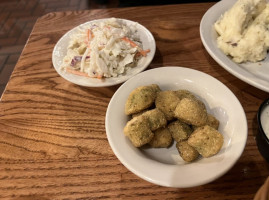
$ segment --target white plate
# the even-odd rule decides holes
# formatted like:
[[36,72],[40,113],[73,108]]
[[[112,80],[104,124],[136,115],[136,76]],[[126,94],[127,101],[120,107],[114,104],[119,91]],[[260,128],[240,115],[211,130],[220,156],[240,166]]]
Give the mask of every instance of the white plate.
[[78,29],[89,25],[90,24],[108,19],[99,19],[97,20],[90,21],[76,27],[69,31],[64,35],[62,36],[55,46],[52,55],[52,59],[53,65],[55,69],[58,73],[61,76],[65,79],[71,82],[82,86],[95,87],[101,87],[110,86],[122,83],[131,77],[144,70],[151,62],[154,56],[156,49],[156,45],[155,40],[153,36],[150,31],[140,24],[139,23],[124,19],[119,19],[123,23],[127,25],[133,25],[137,27],[137,30],[143,45],[143,49],[150,49],[150,51],[146,57],[142,57],[136,67],[133,68],[124,75],[119,76],[114,78],[105,78],[101,80],[95,78],[83,77],[77,75],[71,74],[62,70],[61,69],[62,61],[67,51],[67,47],[70,39],[70,35],[71,35],[78,31]]
[[245,82],[251,85],[264,91],[269,92],[269,61],[268,54],[266,59],[260,62],[254,63],[248,63],[238,64],[234,62],[220,50],[217,46],[217,33],[213,26],[214,24],[219,18],[223,13],[233,6],[236,0],[222,0],[217,3],[208,10],[204,15],[201,21],[200,26],[200,33],[201,39],[206,49],[215,61],[219,63],[222,67],[235,76]]
[[[225,173],[236,163],[243,151],[246,143],[247,135],[247,123],[244,111],[240,103],[233,93],[223,84],[216,79],[202,72],[191,69],[179,67],[163,67],[146,71],[139,74],[125,82],[115,93],[110,102],[107,109],[105,122],[106,126],[106,132],[110,146],[117,157],[122,163],[127,168],[135,174],[145,180],[163,186],[183,188],[196,186],[208,183],[216,179]],[[139,86],[147,85],[155,83],[159,85],[162,90],[171,90],[186,89],[192,92],[201,100],[205,102],[208,112],[214,115],[220,122],[220,131],[224,137],[224,145],[218,154],[210,158],[203,158],[188,164],[182,160],[177,151],[175,144],[168,149],[164,148],[157,149],[149,148],[135,148],[124,134],[123,129],[129,119],[124,112],[124,106],[128,96],[132,90]]]

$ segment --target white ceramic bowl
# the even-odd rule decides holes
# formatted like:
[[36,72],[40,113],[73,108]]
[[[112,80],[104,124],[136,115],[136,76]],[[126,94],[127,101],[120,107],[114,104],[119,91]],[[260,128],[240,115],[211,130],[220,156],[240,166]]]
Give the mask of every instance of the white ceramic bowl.
[[[211,182],[224,174],[236,163],[243,151],[247,140],[247,120],[243,109],[240,103],[233,93],[223,84],[214,78],[202,72],[191,69],[179,67],[163,67],[146,71],[139,74],[125,82],[115,93],[108,106],[106,116],[106,132],[109,143],[113,151],[122,164],[135,174],[143,179],[158,185],[165,186],[183,188],[197,186]],[[219,131],[224,135],[224,143],[222,148],[218,154],[209,158],[202,158],[192,163],[187,163],[182,160],[177,151],[175,144],[168,149],[164,148],[157,149],[151,148],[135,148],[124,134],[123,129],[129,119],[124,112],[124,106],[128,96],[132,90],[139,86],[149,85],[150,84],[158,84],[162,90],[171,90],[186,89],[194,93],[200,99],[205,102],[208,112],[214,115],[220,122]]]
[[52,55],[52,59],[53,65],[58,74],[66,80],[78,85],[92,87],[101,87],[110,86],[122,83],[145,69],[151,62],[155,54],[156,49],[156,45],[155,40],[153,36],[150,31],[140,24],[139,23],[124,19],[118,19],[123,23],[127,25],[132,25],[136,26],[141,41],[143,45],[143,49],[150,49],[150,51],[146,57],[142,57],[139,61],[136,67],[135,67],[130,70],[125,74],[117,77],[99,79],[79,76],[77,75],[71,74],[62,70],[61,67],[63,59],[66,54],[69,41],[71,35],[77,32],[79,28],[87,27],[89,24],[101,21],[107,20],[107,18],[103,19],[100,19],[87,22],[76,27],[66,33],[60,39],[55,46]]
[[238,78],[247,83],[251,85],[264,91],[269,92],[269,55],[267,55],[266,59],[260,62],[252,63],[249,62],[240,64],[234,62],[231,58],[227,56],[218,48],[217,43],[217,33],[213,26],[214,24],[219,18],[222,14],[234,5],[237,0],[222,0],[217,3],[208,10],[204,15],[201,21],[200,26],[200,34],[202,42],[205,48],[214,60],[219,64],[226,70]]

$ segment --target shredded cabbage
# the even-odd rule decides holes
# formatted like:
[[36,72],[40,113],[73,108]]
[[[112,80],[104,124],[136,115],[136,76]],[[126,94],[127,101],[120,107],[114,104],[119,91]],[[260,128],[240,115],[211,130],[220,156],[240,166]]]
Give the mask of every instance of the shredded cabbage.
[[144,51],[135,25],[126,25],[120,20],[115,18],[111,18],[106,20],[92,23],[80,29],[74,34],[70,36],[71,38],[67,49],[67,53],[63,60],[62,70],[71,71],[66,69],[68,69],[85,73],[85,76],[101,78],[102,77],[116,77],[124,73],[131,68],[136,66],[139,59],[147,54],[149,50]]

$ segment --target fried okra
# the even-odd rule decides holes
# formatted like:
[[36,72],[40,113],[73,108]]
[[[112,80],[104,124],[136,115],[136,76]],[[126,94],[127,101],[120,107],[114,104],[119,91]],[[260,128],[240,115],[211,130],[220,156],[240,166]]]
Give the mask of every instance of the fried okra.
[[154,135],[152,131],[150,129],[149,123],[147,117],[146,117],[142,115],[137,117],[136,117],[127,122],[126,126],[124,128],[124,134],[128,137],[135,147],[140,147],[146,144],[151,141]]
[[207,125],[206,125],[196,129],[190,136],[188,139],[188,144],[194,148],[204,157],[209,157],[214,155],[218,153],[220,150],[223,144],[224,140],[222,134],[220,133],[214,128]]
[[[216,129],[217,131],[219,127],[219,120],[218,120],[212,115],[208,113],[207,116],[207,120],[206,125],[208,125]],[[198,127],[199,129],[199,126],[192,126],[195,131]]]
[[179,142],[187,139],[191,133],[192,131],[191,127],[188,125],[178,120],[176,121],[175,121],[169,124],[168,127],[169,131],[170,131],[173,138],[176,142]]
[[151,84],[153,85],[143,86],[141,86],[133,90],[129,95],[125,105],[125,114],[128,115],[129,115],[143,111],[143,110],[148,108],[154,104],[157,94],[160,90],[159,86],[155,84]]
[[188,144],[187,140],[179,142],[176,145],[176,147],[179,153],[183,160],[187,162],[191,162],[197,159],[199,155],[198,151],[196,151],[193,147]]
[[150,110],[143,113],[142,115],[148,118],[149,124],[150,129],[153,131],[165,126],[166,126],[167,122],[167,121],[164,114],[158,109],[156,108],[151,110]]
[[167,120],[171,120],[174,119],[174,112],[178,103],[180,102],[180,99],[175,92],[176,91],[162,91],[157,94],[157,95],[155,103],[156,107],[162,111],[165,115]]
[[154,136],[152,140],[149,143],[150,146],[156,148],[166,148],[170,146],[172,142],[172,137],[170,132],[167,127],[166,128],[162,128],[158,129],[154,132]]
[[146,109],[137,113],[132,114],[132,118],[139,116],[150,110],[151,109]]
[[223,137],[217,130],[219,126],[219,121],[212,115],[207,113],[205,104],[197,98],[189,90],[161,91],[158,85],[152,84],[153,85],[142,86],[135,89],[131,92],[125,104],[125,113],[132,116],[132,119],[128,122],[124,128],[124,133],[129,139],[135,147],[140,147],[147,144],[154,148],[168,148],[175,139],[176,143],[176,147],[183,160],[187,162],[191,162],[197,159],[200,153],[204,157],[209,157],[214,155],[220,151],[224,141]]
[[196,99],[196,98],[190,91],[186,90],[179,90],[175,91],[175,92],[180,99],[187,98],[191,98]]
[[205,105],[200,101],[194,99],[188,98],[184,98],[177,104],[174,114],[175,112],[175,117],[184,122],[191,125],[198,126],[202,126],[206,124],[207,120],[207,113]]
[[207,125],[208,125],[216,129],[217,131],[219,127],[219,120],[214,117],[213,115],[209,114],[208,115]]

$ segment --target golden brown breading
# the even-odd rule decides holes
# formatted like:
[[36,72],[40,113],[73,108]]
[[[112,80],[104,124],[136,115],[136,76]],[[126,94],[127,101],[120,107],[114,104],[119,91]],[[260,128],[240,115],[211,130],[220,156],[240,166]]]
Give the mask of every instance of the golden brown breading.
[[169,124],[168,127],[169,131],[170,131],[173,138],[176,142],[179,142],[187,139],[192,132],[192,130],[190,126],[185,123],[182,122],[178,120],[176,121],[175,121]]
[[196,98],[190,91],[186,90],[179,90],[175,91],[177,95],[180,99],[187,98],[191,98],[196,99]]
[[[207,116],[207,120],[208,118],[206,125],[208,125],[216,129],[217,131],[219,127],[219,121],[212,115],[208,113]],[[199,126],[192,126],[195,131],[198,127],[199,129]]]
[[171,120],[174,119],[174,112],[177,105],[180,101],[180,99],[175,92],[176,91],[162,91],[157,94],[157,96],[155,102],[156,107],[162,111],[165,115],[167,120]]
[[148,118],[150,129],[153,131],[158,129],[167,125],[167,121],[165,117],[164,113],[163,113],[157,108],[150,110],[143,113],[142,115]]
[[150,110],[148,109],[144,109],[146,110],[143,110],[137,113],[132,114],[132,118],[137,117],[145,113],[146,112]]
[[160,87],[156,84],[151,84],[153,85],[149,85],[151,86],[153,91],[155,91],[157,93],[161,91]]
[[209,157],[214,155],[218,153],[220,150],[223,144],[224,140],[222,134],[212,127],[206,125],[196,129],[190,136],[188,140],[188,144],[192,146],[194,148],[204,157]]
[[187,162],[191,162],[197,159],[199,155],[199,154],[193,147],[188,144],[186,140],[184,141],[178,142],[176,145],[178,151],[183,160]]
[[160,90],[159,86],[155,84],[150,85],[146,86],[141,86],[133,90],[129,95],[125,105],[125,114],[128,115],[129,115],[140,112],[148,108],[154,104],[157,94]]
[[128,121],[124,129],[124,133],[129,139],[135,147],[140,147],[147,144],[154,148],[168,148],[172,143],[174,139],[177,142],[176,147],[183,160],[187,162],[191,162],[197,159],[200,153],[204,157],[209,157],[214,155],[220,151],[224,141],[223,137],[217,130],[219,126],[219,121],[212,115],[207,113],[206,107],[204,103],[188,90],[166,91],[161,91],[158,85],[152,84],[153,85],[142,86],[135,89],[129,95],[125,105],[125,113],[132,116],[132,120]]
[[135,147],[140,147],[147,143],[151,141],[154,135],[150,129],[148,120],[146,116],[141,115],[141,116],[136,117],[127,122],[126,126],[124,128],[124,133],[131,141]]
[[166,148],[170,146],[172,141],[172,137],[170,132],[167,127],[166,128],[162,128],[158,129],[154,132],[154,136],[152,140],[149,143],[150,146],[156,148]]
[[195,99],[188,98],[184,98],[177,104],[174,114],[175,112],[175,117],[188,124],[198,126],[202,126],[206,124],[207,120],[207,113],[205,105],[200,101],[195,100]]
[[217,131],[219,127],[219,120],[214,117],[213,115],[209,114],[208,113],[208,118],[207,125],[208,125],[216,129]]

